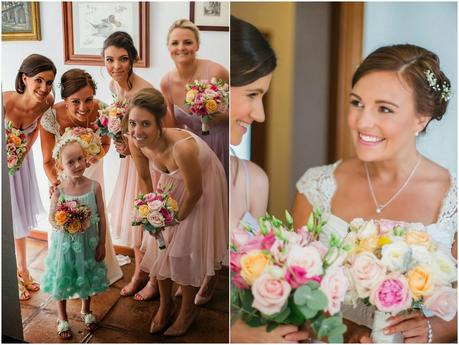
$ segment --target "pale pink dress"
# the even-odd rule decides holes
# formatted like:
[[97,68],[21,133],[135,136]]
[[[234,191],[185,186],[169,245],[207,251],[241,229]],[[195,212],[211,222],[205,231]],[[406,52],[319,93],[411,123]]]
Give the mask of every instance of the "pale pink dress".
[[[168,228],[163,231],[166,243],[166,249],[159,251],[155,238],[150,235],[145,235],[142,246],[145,250],[145,255],[141,263],[141,268],[160,280],[169,278],[178,284],[199,287],[206,276],[212,276],[221,268],[221,264],[228,252],[228,191],[225,173],[222,165],[218,158],[205,142],[196,135],[182,129],[190,136],[177,141],[175,145],[184,140],[195,140],[199,148],[199,160],[202,176],[202,195],[191,212],[179,225]],[[177,170],[170,173],[165,173],[152,164],[150,165],[161,174],[157,185],[165,185],[173,182],[172,196],[177,200],[179,207],[184,201],[186,194],[186,189],[181,170]]]

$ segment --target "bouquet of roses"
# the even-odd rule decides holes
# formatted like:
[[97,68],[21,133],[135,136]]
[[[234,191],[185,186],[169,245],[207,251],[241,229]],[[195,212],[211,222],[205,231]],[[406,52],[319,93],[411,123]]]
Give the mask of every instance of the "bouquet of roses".
[[403,342],[401,334],[391,338],[383,335],[382,330],[386,325],[386,317],[411,309],[423,309],[426,315],[430,313],[448,321],[453,319],[457,310],[457,290],[451,286],[457,279],[457,263],[449,251],[434,243],[430,235],[421,223],[413,223],[395,222],[386,220],[374,221],[365,221],[359,218],[353,220],[350,224],[348,233],[344,240],[347,245],[351,247],[345,264],[348,268],[353,287],[349,295],[349,300],[355,303],[359,298],[368,304],[376,307],[372,339],[378,342],[386,342],[390,341]]
[[192,115],[199,116],[202,122],[202,134],[209,134],[209,129],[208,125],[214,115],[219,112],[225,112],[228,108],[228,85],[221,80],[217,80],[216,78],[212,78],[210,81],[206,80],[197,80],[194,82],[186,85],[186,92],[185,104],[189,105],[189,110]]
[[81,141],[83,147],[83,151],[86,161],[97,160],[101,159],[104,155],[105,151],[102,145],[100,134],[90,128],[78,127],[71,128],[67,127],[63,136],[71,136],[78,137]]
[[[114,97],[114,101],[110,106],[106,106],[99,110],[99,117],[96,122],[96,126],[100,129],[100,133],[103,135],[107,135],[115,141],[122,141],[121,124],[123,118],[127,113],[129,103],[127,99],[119,98]],[[124,158],[124,155],[120,154],[120,158]]]
[[78,232],[83,233],[90,225],[91,214],[91,210],[88,206],[77,201],[78,200],[67,201],[61,196],[57,204],[56,209],[54,215],[54,226],[58,229],[66,232],[72,235],[78,233]]
[[146,194],[139,194],[138,198],[134,200],[134,210],[131,224],[134,226],[142,225],[145,230],[157,237],[158,245],[160,249],[166,249],[164,238],[161,230],[165,227],[172,226],[178,224],[178,206],[176,200],[172,197],[171,192],[173,186],[170,184],[163,189],[159,188],[154,192]]
[[14,175],[16,171],[20,168],[25,157],[27,149],[27,137],[21,130],[14,128],[12,122],[8,121],[6,125],[5,131],[6,139],[6,146],[7,152],[6,154],[8,171],[9,175]]
[[347,277],[341,264],[346,256],[346,248],[334,235],[330,240],[329,248],[323,245],[318,238],[325,223],[319,210],[315,210],[310,216],[307,226],[294,230],[291,216],[286,211],[287,225],[269,214],[259,219],[260,230],[256,232],[245,224],[232,232],[230,246],[232,281],[231,297],[233,310],[244,322],[253,327],[266,325],[268,332],[281,324],[303,325],[307,320],[318,339],[327,337],[329,342],[342,343],[346,327],[343,323],[340,311],[348,286]]

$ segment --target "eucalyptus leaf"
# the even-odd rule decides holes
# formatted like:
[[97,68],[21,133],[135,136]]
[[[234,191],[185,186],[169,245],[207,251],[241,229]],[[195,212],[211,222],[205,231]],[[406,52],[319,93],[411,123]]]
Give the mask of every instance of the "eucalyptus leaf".
[[312,297],[307,303],[307,306],[312,309],[319,310],[324,310],[328,305],[328,301],[326,296],[321,290],[317,289],[311,293]]
[[331,343],[344,343],[344,338],[342,334],[332,334],[328,336],[328,342]]
[[309,281],[306,286],[308,286],[313,290],[318,289],[320,285],[319,284],[318,282],[314,281]]
[[314,317],[317,313],[319,311],[308,308],[306,305],[300,305],[302,306],[298,306],[299,311],[302,313],[305,318],[306,319],[310,319]]
[[309,299],[310,299],[312,290],[309,285],[303,285],[295,291],[294,296],[294,301],[296,305],[302,305],[306,304]]
[[266,329],[267,332],[270,332],[275,329],[275,328],[279,326],[279,324],[275,322],[268,322]]

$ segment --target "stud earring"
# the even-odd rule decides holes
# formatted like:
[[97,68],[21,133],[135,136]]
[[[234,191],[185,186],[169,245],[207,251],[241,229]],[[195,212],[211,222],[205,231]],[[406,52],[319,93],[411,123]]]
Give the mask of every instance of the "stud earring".
[[419,134],[419,132],[417,130],[415,133],[416,138]]

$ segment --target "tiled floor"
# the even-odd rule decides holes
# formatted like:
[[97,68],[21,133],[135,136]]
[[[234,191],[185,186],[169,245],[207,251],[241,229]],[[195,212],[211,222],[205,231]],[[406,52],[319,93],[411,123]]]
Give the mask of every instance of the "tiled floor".
[[[200,309],[199,315],[186,335],[174,338],[149,334],[148,331],[151,320],[159,305],[159,300],[140,302],[135,301],[130,297],[123,297],[119,295],[120,290],[129,280],[134,268],[132,263],[122,267],[124,275],[123,279],[112,285],[106,293],[93,297],[91,305],[91,309],[99,321],[99,328],[92,334],[85,330],[84,325],[79,317],[80,300],[73,300],[68,302],[67,309],[69,320],[73,333],[73,338],[69,341],[63,341],[57,336],[56,327],[57,313],[56,304],[49,295],[40,292],[34,293],[30,300],[21,302],[21,309],[24,331],[24,338],[27,342],[42,343],[76,342],[85,343],[228,343],[228,270],[222,271],[212,301]],[[27,244],[30,272],[36,280],[40,279],[44,271],[44,261],[47,251],[47,242],[29,239]]]

